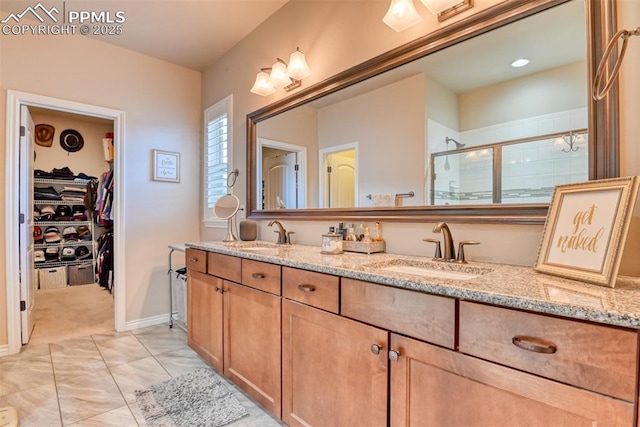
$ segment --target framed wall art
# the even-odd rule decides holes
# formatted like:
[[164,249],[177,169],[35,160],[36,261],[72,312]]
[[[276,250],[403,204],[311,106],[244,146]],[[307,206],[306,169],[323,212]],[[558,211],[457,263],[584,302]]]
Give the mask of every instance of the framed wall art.
[[556,186],[551,202],[536,263],[534,269],[540,272],[583,281],[603,286],[614,287],[616,280],[624,246],[638,192],[638,177],[617,178]]
[[179,183],[180,181],[180,153],[176,152],[163,151],[159,150],[153,150],[153,180],[158,181],[174,182]]

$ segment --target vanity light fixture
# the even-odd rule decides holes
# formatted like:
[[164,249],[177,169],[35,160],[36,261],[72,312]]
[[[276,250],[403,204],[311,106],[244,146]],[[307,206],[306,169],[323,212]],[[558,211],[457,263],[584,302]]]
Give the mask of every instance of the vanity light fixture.
[[397,32],[400,32],[422,21],[422,17],[417,13],[412,0],[392,0],[388,10],[382,20],[387,25]]
[[[422,21],[422,17],[419,15],[414,6],[413,0],[392,0],[389,8],[382,21],[397,32],[402,31]],[[430,12],[437,16],[438,22],[441,22],[454,16],[472,7],[473,7],[473,0],[420,0]]]
[[525,66],[530,63],[530,60],[526,58],[519,58],[521,59],[514,60],[511,64],[512,67],[517,68]]
[[290,55],[289,65],[279,57],[271,68],[261,68],[261,71],[256,75],[256,79],[250,92],[263,96],[267,96],[273,94],[280,88],[284,88],[287,92],[302,85],[301,80],[311,75],[311,70],[306,61],[304,54],[298,49]]

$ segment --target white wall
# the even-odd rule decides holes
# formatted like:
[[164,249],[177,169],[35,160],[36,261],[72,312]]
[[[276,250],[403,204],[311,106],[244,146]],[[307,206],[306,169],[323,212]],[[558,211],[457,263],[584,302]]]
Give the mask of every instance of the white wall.
[[404,206],[424,205],[425,186],[424,182],[425,132],[424,78],[422,74],[417,74],[394,83],[318,110],[318,147],[322,149],[358,142],[358,164],[356,173],[359,185],[356,206],[373,206],[372,201],[365,198],[369,194],[396,194],[414,191],[415,198],[404,198]]
[[459,96],[459,130],[464,131],[535,116],[585,107],[588,95],[585,90],[587,85],[586,76],[587,66],[585,62],[578,62],[561,67],[467,92]]
[[[389,1],[372,1],[362,8],[362,2],[305,1],[288,3],[203,74],[203,106],[208,106],[221,99],[229,93],[234,92],[234,139],[237,165],[243,172],[246,156],[245,115],[286,96],[282,91],[265,98],[249,93],[257,70],[272,62],[275,56],[287,55],[298,46],[304,51],[314,74],[303,82],[303,87],[322,80],[374,56],[430,32],[439,25],[417,1],[417,6],[425,20],[418,25],[402,33],[396,33],[381,22],[388,6]],[[531,265],[535,260],[542,230],[542,225],[498,225],[452,224],[453,238],[479,240],[482,246],[470,248],[468,255],[472,260]],[[633,65],[640,62],[640,50],[631,45],[623,66],[621,80],[621,116],[622,175],[640,174],[640,146],[637,142],[640,130],[637,101],[640,97],[640,76],[634,72]],[[424,255],[431,255],[432,249],[422,242],[420,238],[432,236],[433,223],[385,223],[384,232],[389,252]],[[328,222],[286,220],[282,222],[288,230],[296,231],[295,242],[319,245],[321,234],[326,231]],[[640,11],[640,2],[633,0],[620,0],[619,5],[619,28],[635,28]],[[225,234],[201,229],[201,240],[221,239]],[[475,7],[464,15],[475,13],[499,1],[475,1]],[[274,237],[262,220],[259,226],[260,237],[270,240]]]
[[[126,282],[114,285],[126,287],[126,322],[168,313],[167,244],[198,239],[200,186],[201,94],[201,73],[79,35],[75,36],[4,36],[0,38],[0,139],[6,136],[6,90],[10,89],[116,109],[125,111],[124,168],[126,192],[115,196],[123,206],[126,226],[125,235]],[[183,166],[180,184],[153,182],[151,178],[151,149],[158,149],[181,152]],[[6,282],[3,274],[0,278],[0,313],[4,313]],[[5,316],[0,314],[0,345],[7,342]],[[5,149],[0,149],[0,185],[4,188]],[[5,221],[5,199],[3,191],[0,200],[0,223]],[[3,244],[0,248],[0,271],[4,271],[5,256]],[[4,242],[4,226],[0,230],[0,241]]]

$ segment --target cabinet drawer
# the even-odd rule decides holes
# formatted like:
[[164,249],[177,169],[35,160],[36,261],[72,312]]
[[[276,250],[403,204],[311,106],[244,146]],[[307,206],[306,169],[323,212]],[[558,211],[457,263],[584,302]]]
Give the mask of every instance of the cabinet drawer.
[[208,272],[207,271],[207,254],[205,251],[189,248],[187,248],[185,252],[186,267],[188,269],[204,273]]
[[422,340],[450,348],[455,348],[455,327],[456,323],[455,300],[450,298],[432,295],[344,278],[341,283],[341,314],[348,317]]
[[227,280],[239,283],[241,282],[241,259],[233,256],[209,252],[208,257],[207,273]]
[[281,266],[263,262],[245,259],[242,259],[242,284],[257,289],[274,294],[279,295],[281,294]]
[[339,313],[339,278],[335,276],[287,267],[283,267],[282,276],[282,292],[284,297],[334,313]]
[[468,302],[460,303],[459,351],[549,378],[622,399],[633,402],[636,379],[637,332],[578,321],[558,318]]

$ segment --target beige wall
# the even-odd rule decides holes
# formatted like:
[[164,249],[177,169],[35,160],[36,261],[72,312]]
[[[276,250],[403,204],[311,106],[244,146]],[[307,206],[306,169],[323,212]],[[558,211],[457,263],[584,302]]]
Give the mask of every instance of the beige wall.
[[[126,322],[168,313],[167,244],[198,239],[200,180],[201,77],[200,73],[78,35],[74,36],[0,36],[0,138],[5,139],[6,91],[10,89],[126,111],[124,167],[126,193],[115,196],[123,206],[126,225],[125,234],[126,283],[115,283],[115,287],[126,286]],[[151,181],[151,149],[159,149],[181,152],[183,169],[180,184]],[[0,279],[0,344],[6,344],[5,278],[3,273]],[[4,189],[5,148],[0,150],[0,185]],[[4,223],[5,202],[3,190],[0,202],[0,222]],[[0,271],[5,271],[4,243],[0,248]],[[4,226],[0,230],[0,241],[4,242]]]
[[[265,98],[248,93],[259,68],[271,63],[275,56],[286,56],[298,46],[304,51],[314,74],[303,82],[304,87],[324,79],[385,51],[418,37],[437,27],[436,19],[428,15],[421,5],[417,6],[425,19],[422,23],[402,33],[395,33],[380,21],[388,6],[388,1],[368,2],[364,9],[361,2],[322,2],[306,1],[288,3],[255,31],[227,53],[225,57],[203,74],[203,107],[210,105],[232,92],[234,93],[236,162],[242,172],[245,168],[245,115],[287,95],[282,91]],[[453,224],[451,228],[455,238],[479,240],[483,246],[470,249],[468,255],[473,260],[532,265],[535,260],[543,226],[515,225],[477,225]],[[640,49],[630,43],[621,81],[621,117],[622,175],[640,174],[640,145],[637,141],[640,134],[637,103],[640,93],[640,78],[631,65],[640,62]],[[420,241],[422,237],[431,237],[432,223],[386,223],[384,227],[389,252],[424,255],[429,255],[432,249]],[[284,224],[287,229],[296,231],[295,242],[318,245],[328,222],[301,222],[286,220]],[[620,27],[634,28],[638,25],[637,18],[640,14],[640,2],[633,0],[620,0],[619,11]],[[264,221],[259,224],[260,237],[270,240],[274,239]],[[201,239],[206,240],[219,239],[224,235],[202,230]],[[475,1],[474,13],[498,1]]]
[[[416,197],[404,200],[404,205],[424,205],[425,112],[424,93],[424,75],[420,73],[383,87],[320,109],[318,113],[318,145],[320,149],[358,142],[358,164],[356,174],[359,185],[356,206],[372,206],[372,202],[365,197],[369,194],[394,194],[414,191]],[[395,148],[401,146],[401,151]]]
[[459,109],[460,121],[458,131],[464,131],[527,118],[585,107],[587,102],[586,81],[587,62],[578,62],[520,78],[470,91],[459,96]]

